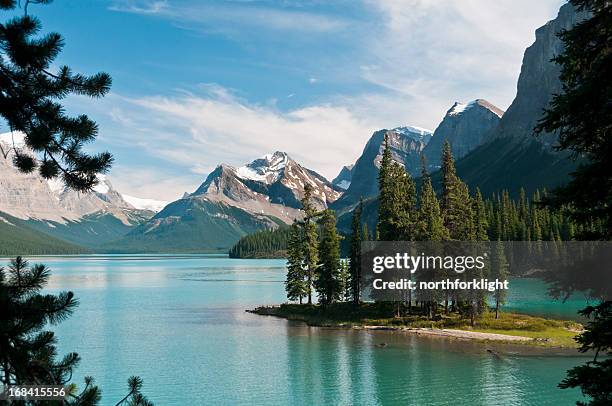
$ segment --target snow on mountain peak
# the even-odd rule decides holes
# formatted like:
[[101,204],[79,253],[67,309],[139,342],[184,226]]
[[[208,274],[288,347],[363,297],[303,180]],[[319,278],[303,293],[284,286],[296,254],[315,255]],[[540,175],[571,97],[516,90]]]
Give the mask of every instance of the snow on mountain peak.
[[398,127],[391,130],[396,133],[405,137],[408,137],[413,140],[418,142],[422,142],[427,144],[433,135],[432,131],[421,127],[413,126],[404,126]]
[[431,130],[420,127],[414,126],[404,126],[400,127],[397,127],[392,130],[403,135],[417,134],[421,136],[430,135],[434,133]]
[[458,102],[455,102],[454,104],[448,112],[447,115],[452,116],[457,116],[470,109],[477,106],[487,109],[495,114],[500,118],[504,113],[504,112],[486,100],[482,99],[476,99],[466,104]]
[[454,104],[448,112],[447,114],[450,116],[455,116],[459,115],[469,108],[473,106],[474,102],[471,102],[466,104],[458,102],[455,102]]
[[255,160],[244,166],[237,168],[236,173],[239,178],[269,183],[273,183],[277,180],[289,161],[288,155],[283,152],[277,151],[272,154],[267,154],[263,157]]

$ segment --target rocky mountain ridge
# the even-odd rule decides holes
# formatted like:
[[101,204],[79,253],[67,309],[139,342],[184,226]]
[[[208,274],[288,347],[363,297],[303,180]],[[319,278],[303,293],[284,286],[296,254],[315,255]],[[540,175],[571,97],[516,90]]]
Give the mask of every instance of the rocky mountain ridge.
[[484,99],[477,99],[466,104],[455,102],[436,129],[431,140],[423,151],[430,171],[440,168],[440,160],[444,142],[448,139],[455,159],[460,159],[479,146],[488,141],[505,112]]
[[315,172],[300,165],[286,153],[277,151],[237,168],[226,164],[219,164],[195,191],[169,204],[152,218],[129,233],[121,240],[107,247],[112,250],[120,250],[129,246],[131,250],[142,251],[156,250],[162,245],[165,249],[193,251],[203,250],[224,251],[233,245],[241,236],[263,229],[272,229],[300,218],[300,200],[303,196],[305,185],[309,184],[313,190],[313,203],[320,209],[326,208],[341,195],[341,190]]

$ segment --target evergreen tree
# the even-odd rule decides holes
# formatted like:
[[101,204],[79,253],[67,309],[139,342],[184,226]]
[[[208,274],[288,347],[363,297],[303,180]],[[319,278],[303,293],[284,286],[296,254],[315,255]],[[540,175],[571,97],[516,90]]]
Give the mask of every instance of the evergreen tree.
[[444,225],[439,203],[433,188],[429,174],[427,172],[425,163],[423,161],[422,169],[420,199],[420,203],[418,215],[419,223],[418,239],[422,241],[441,241],[446,240],[450,237],[448,231]]
[[[68,386],[74,370],[80,361],[79,355],[73,352],[57,360],[56,338],[53,332],[45,330],[48,326],[60,323],[71,315],[78,303],[72,292],[62,292],[57,295],[39,293],[47,283],[50,276],[50,270],[43,265],[29,266],[26,260],[18,257],[11,261],[7,270],[0,267],[0,382],[4,385],[57,385]],[[93,378],[87,377],[85,381],[85,389],[80,393],[73,393],[66,401],[48,402],[44,404],[97,405],[101,398],[101,390],[93,384]],[[152,404],[140,392],[142,381],[137,376],[130,378],[130,391],[124,399],[130,401],[132,405],[145,406]],[[27,404],[18,400],[15,404]]]
[[360,292],[361,286],[361,244],[362,240],[361,219],[361,215],[363,211],[363,201],[361,198],[359,204],[353,212],[352,217],[349,256],[349,283],[351,301],[356,305],[360,303],[361,297]]
[[340,300],[344,302],[348,302],[352,300],[352,296],[353,294],[351,285],[350,268],[349,261],[346,259],[340,259],[340,271],[339,275],[340,283],[340,291],[342,292]]
[[318,213],[312,202],[312,185],[306,184],[304,188],[304,195],[302,201],[302,209],[304,213],[303,225],[303,243],[302,247],[303,251],[306,285],[308,304],[312,304],[312,291],[315,280],[315,274],[319,262],[318,245],[318,238],[316,220]]
[[[491,245],[491,279],[498,279],[501,281],[508,279],[508,264],[505,256],[503,243],[499,240]],[[503,289],[497,289],[493,294],[495,301],[495,317],[497,320],[499,311],[500,305],[504,304],[507,296],[507,291]]]
[[340,238],[336,230],[336,219],[333,210],[324,210],[321,219],[321,241],[319,247],[320,259],[320,263],[317,269],[317,277],[314,285],[319,298],[319,302],[323,305],[328,305],[341,298],[343,291],[341,283],[340,252]]
[[477,236],[474,221],[474,204],[469,192],[468,186],[463,182],[457,178],[457,192],[453,207],[451,207],[451,211],[455,211],[453,215],[455,222],[453,229],[454,233],[451,233],[451,238],[460,241],[475,241]]
[[[90,191],[97,182],[97,174],[107,172],[112,162],[112,155],[106,152],[89,156],[82,147],[96,138],[98,131],[97,124],[85,115],[74,117],[67,115],[60,101],[72,93],[96,98],[104,96],[110,90],[111,78],[107,73],[99,73],[89,76],[73,73],[69,67],[62,66],[52,73],[51,67],[63,48],[64,40],[59,33],[51,33],[36,38],[41,29],[40,21],[27,13],[28,4],[48,4],[51,0],[26,0],[24,4],[25,14],[9,20],[0,26],[0,115],[6,122],[10,131],[23,133],[25,144],[37,156],[32,156],[13,145],[15,166],[24,173],[32,172],[37,168],[40,175],[46,179],[61,178],[68,187],[81,191]],[[14,0],[1,0],[0,9],[11,10],[17,6]],[[0,148],[5,159],[9,152]]]
[[368,227],[367,222],[365,222],[363,223],[362,232],[362,240],[364,241],[368,241],[372,240],[372,236],[370,234]]
[[289,240],[287,246],[287,276],[285,284],[286,293],[289,300],[299,300],[301,305],[303,299],[308,293],[303,265],[303,242],[302,231],[295,221],[290,228]]
[[415,236],[417,223],[416,208],[416,187],[414,181],[401,165],[392,161],[388,137],[385,133],[385,141],[378,179],[379,187],[379,204],[377,230],[377,239],[384,241],[413,240]]
[[411,176],[407,173],[404,167],[397,163],[392,163],[389,177],[391,184],[389,197],[391,210],[389,215],[387,232],[391,232],[387,239],[392,240],[409,241],[415,239],[418,225],[418,219],[416,205],[416,186],[414,181]]
[[488,226],[489,228],[486,212],[485,203],[483,199],[479,188],[476,188],[476,192],[475,197],[473,201],[473,206],[475,239],[478,241],[488,241]]
[[384,141],[384,148],[381,160],[378,177],[379,197],[378,220],[376,228],[376,240],[389,241],[395,237],[393,230],[392,220],[393,204],[391,193],[392,193],[392,169],[393,163],[389,143],[388,134],[385,134]]
[[461,223],[464,215],[461,211],[464,207],[465,202],[460,200],[462,191],[461,188],[461,182],[457,177],[450,145],[447,139],[443,145],[442,162],[442,184],[441,207],[444,224],[448,231],[451,239],[461,239],[462,235],[462,229],[466,225]]

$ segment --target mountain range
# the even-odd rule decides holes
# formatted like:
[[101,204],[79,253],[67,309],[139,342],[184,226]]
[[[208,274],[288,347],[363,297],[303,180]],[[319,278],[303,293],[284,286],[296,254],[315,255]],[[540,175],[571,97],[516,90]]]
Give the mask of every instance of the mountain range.
[[290,224],[300,216],[300,200],[303,196],[305,185],[310,184],[313,190],[313,202],[320,209],[326,208],[341,195],[342,190],[317,173],[302,166],[285,153],[277,151],[237,168],[224,164],[219,165],[194,192],[168,205],[153,217],[135,228],[117,242],[108,245],[104,248],[111,251],[179,251],[183,252],[226,251],[242,236],[263,229],[268,229]]
[[277,151],[239,167],[223,164],[218,165],[195,191],[169,203],[123,195],[103,176],[92,193],[84,194],[65,189],[62,185],[41,179],[37,174],[20,174],[12,165],[12,148],[23,148],[10,135],[0,136],[0,146],[7,159],[0,159],[0,240],[5,239],[24,250],[30,240],[33,248],[44,247],[43,252],[73,252],[90,249],[106,252],[224,252],[242,236],[264,229],[272,229],[289,224],[300,217],[300,203],[306,183],[312,185],[315,204],[321,209],[329,207],[338,212],[340,229],[346,227],[351,210],[362,197],[366,200],[366,219],[375,220],[378,170],[386,136],[394,160],[404,166],[414,178],[420,175],[423,155],[435,185],[440,183],[438,171],[443,144],[448,141],[455,157],[458,174],[473,188],[479,187],[485,195],[505,188],[514,194],[523,186],[529,192],[542,187],[553,187],[566,181],[575,164],[553,149],[555,134],[545,134],[537,138],[533,137],[533,129],[552,95],[561,89],[558,67],[550,60],[562,50],[562,44],[555,34],[571,26],[584,17],[568,4],[562,6],[557,17],[536,31],[536,40],[525,52],[514,100],[506,113],[484,99],[452,104],[434,131],[407,125],[373,132],[356,163],[344,167],[332,182],[297,162],[284,152]]
[[27,228],[29,232],[39,232],[52,238],[87,248],[93,248],[124,235],[129,230],[155,214],[152,208],[164,203],[146,199],[141,206],[128,201],[136,202],[129,196],[125,196],[118,192],[107,178],[101,174],[98,184],[91,193],[80,193],[64,187],[62,183],[57,181],[48,181],[40,177],[36,172],[25,174],[18,171],[12,163],[16,149],[25,154],[31,154],[25,147],[19,134],[0,134],[0,148],[3,154],[0,158],[0,220],[6,225],[21,229]]

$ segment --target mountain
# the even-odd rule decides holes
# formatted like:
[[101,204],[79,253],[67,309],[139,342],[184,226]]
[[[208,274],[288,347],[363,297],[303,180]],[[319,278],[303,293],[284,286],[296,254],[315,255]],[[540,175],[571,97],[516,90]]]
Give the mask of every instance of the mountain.
[[[563,43],[556,35],[563,30],[569,29],[578,22],[589,16],[587,12],[577,12],[571,4],[567,3],[561,7],[557,17],[536,30],[534,43],[525,50],[517,86],[517,94],[500,123],[496,136],[501,137],[531,138],[533,130],[542,115],[543,110],[549,105],[553,95],[562,92],[562,86],[559,79],[560,66],[550,60],[563,51]],[[555,138],[553,134],[538,138],[538,140],[548,145],[554,143]]]
[[472,187],[480,187],[483,193],[488,194],[506,188],[513,194],[517,194],[519,187],[524,186],[529,194],[537,188],[553,188],[566,182],[569,178],[569,173],[575,169],[576,163],[569,160],[567,154],[554,151],[553,146],[556,138],[554,134],[544,134],[536,138],[533,130],[555,93],[559,93],[562,89],[559,77],[559,68],[551,59],[563,51],[563,44],[556,34],[564,29],[568,29],[588,15],[583,12],[578,13],[569,2],[561,7],[557,17],[537,30],[535,42],[525,51],[518,81],[516,97],[490,136],[490,141],[477,148],[462,159],[457,161],[457,173]]
[[478,99],[466,104],[456,102],[447,112],[442,121],[436,129],[431,140],[423,150],[423,154],[427,161],[429,170],[440,168],[441,156],[444,143],[448,139],[455,159],[459,159],[488,140],[493,130],[497,127],[504,112],[484,99]]
[[0,147],[3,154],[0,158],[0,213],[21,220],[10,222],[16,227],[30,229],[26,234],[32,231],[37,231],[74,244],[92,248],[109,241],[121,237],[136,225],[151,217],[155,213],[150,210],[141,210],[128,203],[119,192],[115,190],[107,178],[100,176],[99,183],[91,193],[80,193],[64,187],[60,181],[48,181],[40,177],[36,172],[25,174],[17,170],[12,163],[16,147],[21,153],[32,154],[24,147],[23,138],[17,134],[0,134]]
[[347,190],[350,185],[352,178],[352,172],[354,165],[353,164],[349,165],[343,166],[339,174],[332,180],[332,184],[339,188],[343,190]]
[[22,220],[4,213],[0,213],[0,256],[33,255],[66,254],[77,254],[90,253],[90,251],[84,248],[53,237],[45,233],[32,229]]
[[[533,133],[533,129],[550,101],[553,94],[560,92],[562,87],[559,78],[559,68],[551,59],[563,50],[563,44],[556,35],[563,29],[568,29],[587,16],[584,12],[577,13],[573,6],[569,3],[562,6],[556,18],[537,29],[534,43],[525,50],[517,86],[517,94],[510,107],[498,120],[498,124],[492,128],[490,134],[483,130],[484,143],[456,161],[457,174],[474,190],[478,186],[485,196],[506,188],[513,196],[518,195],[519,189],[523,186],[529,195],[537,189],[547,188],[551,189],[568,181],[570,172],[575,169],[576,163],[568,159],[567,154],[556,152],[551,148],[555,138],[554,134],[545,134],[536,138]],[[363,217],[370,226],[376,223],[377,198],[372,198],[365,201]],[[340,230],[348,231],[350,224],[350,211],[340,212],[338,223]],[[460,115],[466,114],[468,105],[457,105],[450,109],[445,119],[452,113],[462,110]],[[439,188],[441,183],[441,172],[437,171],[432,173],[432,180],[434,187]],[[438,135],[435,134],[426,149],[433,149]],[[434,159],[436,155],[432,153],[429,159]],[[488,108],[493,113],[497,113],[494,109]],[[353,184],[356,175],[354,171]]]
[[122,239],[106,246],[108,250],[119,251],[125,250],[149,252],[160,250],[174,252],[197,252],[226,251],[243,236],[259,230],[274,229],[283,224],[289,224],[300,216],[300,200],[303,196],[305,184],[313,186],[313,203],[321,209],[325,208],[340,196],[341,190],[315,172],[300,165],[285,153],[277,151],[238,168],[225,164],[219,165],[194,192],[168,205],[148,221],[131,231]]
[[377,180],[380,162],[384,148],[384,139],[387,134],[393,160],[405,166],[407,171],[416,176],[420,171],[420,155],[432,137],[431,131],[416,127],[400,127],[390,130],[383,129],[375,132],[371,137],[351,171],[351,182],[344,194],[332,205],[333,209],[340,210],[353,205],[362,197],[375,196],[378,192],[378,185]]

